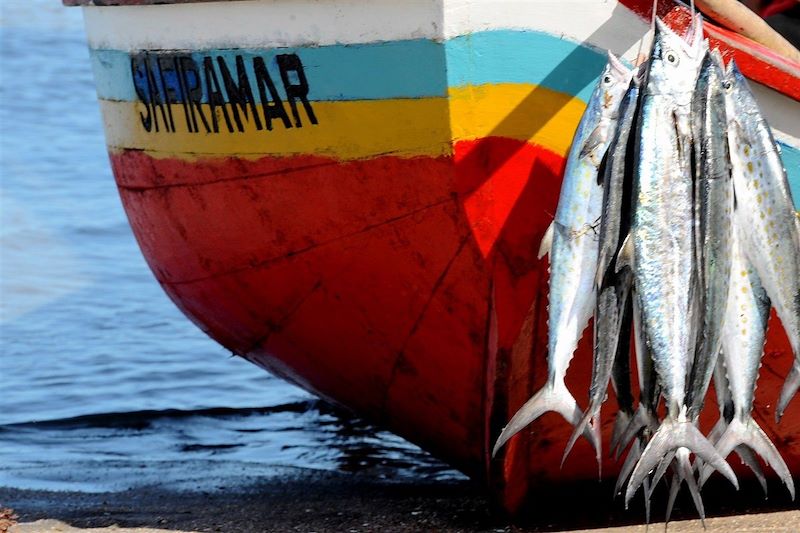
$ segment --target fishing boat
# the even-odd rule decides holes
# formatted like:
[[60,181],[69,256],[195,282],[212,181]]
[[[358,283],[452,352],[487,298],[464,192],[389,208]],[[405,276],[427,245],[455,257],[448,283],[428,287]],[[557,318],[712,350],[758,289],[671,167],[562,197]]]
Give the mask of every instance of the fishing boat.
[[[567,150],[587,99],[605,63],[607,49],[633,63],[651,15],[651,0],[409,0],[308,0],[64,0],[82,7],[111,163],[129,222],[154,276],[175,304],[202,330],[236,355],[393,431],[490,486],[508,510],[517,508],[531,489],[542,484],[597,478],[597,467],[591,445],[580,441],[562,468],[558,465],[571,428],[556,415],[546,415],[491,459],[492,443],[510,416],[543,384],[546,373],[548,260],[537,258],[538,245],[555,212]],[[800,65],[723,28],[708,23],[705,35],[745,72],[779,142],[796,201],[800,195]],[[791,404],[780,426],[775,424],[772,407],[793,360],[787,338],[773,315],[757,395],[756,418],[777,445],[796,477],[800,471],[800,399]],[[591,366],[591,335],[586,335],[574,357],[567,384],[584,403]],[[662,0],[658,14],[674,27],[684,30],[691,21],[686,5]],[[606,458],[602,475],[614,477],[619,464]],[[611,429],[610,414],[603,419],[606,440]]]

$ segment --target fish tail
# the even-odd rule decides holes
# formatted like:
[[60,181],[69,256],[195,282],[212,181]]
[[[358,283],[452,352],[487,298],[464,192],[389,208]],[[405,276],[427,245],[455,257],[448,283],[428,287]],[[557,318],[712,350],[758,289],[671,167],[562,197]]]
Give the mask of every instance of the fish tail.
[[[793,500],[795,496],[795,486],[790,472],[781,455],[774,445],[756,422],[751,417],[744,420],[736,418],[729,425],[727,429],[717,443],[716,447],[721,456],[725,457],[735,449],[738,450],[742,445],[748,447],[764,459],[767,464],[773,469],[785,485]],[[706,466],[703,470],[700,480],[702,485],[711,474],[710,468]],[[746,454],[742,459],[749,465]]]
[[742,463],[749,467],[761,486],[766,500],[768,496],[768,488],[765,474],[754,452],[749,447],[742,445],[738,445],[734,451],[739,457]]
[[[678,450],[670,450],[661,460],[651,479],[651,491],[653,492],[665,474],[670,465],[672,464]],[[648,496],[648,497],[652,497],[652,492]]]
[[671,452],[680,448],[687,448],[687,452],[691,452],[703,459],[707,466],[720,471],[738,490],[738,481],[731,468],[714,447],[702,434],[692,422],[680,420],[676,421],[667,419],[660,426],[648,444],[634,469],[627,487],[625,500],[627,504],[650,472]]
[[[621,469],[615,484],[614,493],[615,496],[621,493],[622,486],[628,478],[638,459],[644,446],[642,440],[638,439],[634,441]],[[652,492],[650,479],[646,478],[643,482],[644,500],[646,524],[650,524],[651,510],[651,500],[650,496]]]
[[[492,453],[493,458],[505,443],[517,433],[547,412],[556,412],[574,426],[580,423],[583,414],[572,395],[563,383],[556,385],[549,381],[545,386],[525,403],[515,414],[503,429],[494,446]],[[599,457],[600,443],[596,433],[587,428],[584,433],[596,449]]]
[[781,419],[788,405],[800,388],[800,364],[796,360],[785,382],[781,391],[776,409],[776,422],[780,422]]
[[621,445],[622,437],[632,418],[630,414],[624,411],[618,411],[614,423],[610,444],[610,450],[618,455],[621,453],[617,451],[618,447]]
[[656,419],[648,408],[640,405],[628,424],[618,441],[615,456],[618,459],[621,454],[631,441],[644,429],[650,427],[654,428],[658,426]]
[[670,490],[666,513],[666,518],[665,522],[669,522],[676,497],[679,491],[681,484],[685,481],[688,487],[694,503],[700,517],[705,530],[705,525],[704,521],[705,517],[704,507],[698,486],[693,474],[693,468],[689,460],[689,450],[682,448],[676,452],[676,460],[675,473],[671,481]]
[[632,445],[624,461],[615,484],[614,493],[616,495],[621,493],[622,486],[629,477],[640,457],[643,448],[638,438]]
[[578,438],[583,434],[595,446],[597,454],[598,470],[598,474],[601,475],[601,468],[602,462],[600,457],[601,453],[600,425],[599,414],[600,406],[591,405],[583,415],[580,420],[575,426],[573,431],[563,453],[561,464],[562,467]]

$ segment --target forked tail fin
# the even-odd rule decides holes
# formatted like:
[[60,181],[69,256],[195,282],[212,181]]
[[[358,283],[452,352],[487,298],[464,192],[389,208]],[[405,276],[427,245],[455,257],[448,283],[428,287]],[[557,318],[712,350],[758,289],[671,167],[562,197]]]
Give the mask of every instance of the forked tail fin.
[[[751,449],[743,445],[739,445],[734,450],[743,464],[749,467],[761,486],[766,499],[768,493],[768,489],[765,475],[757,458]],[[725,432],[728,426],[728,422],[721,416],[706,438],[715,446]],[[702,459],[696,458],[693,464],[693,470],[700,475],[698,484],[701,489],[708,478],[703,479],[702,474],[704,465]]]
[[[574,398],[563,383],[556,385],[549,382],[520,408],[503,429],[494,446],[492,456],[496,455],[498,451],[510,438],[547,412],[556,412],[574,426],[579,423],[583,415]],[[600,443],[598,435],[587,428],[584,434],[593,445],[599,458]]]
[[[636,464],[641,456],[643,445],[639,439],[636,439],[633,443],[624,461],[615,484],[614,493],[615,496],[621,492],[623,484],[627,481]],[[646,493],[645,495],[646,499],[650,495]]]
[[580,436],[583,435],[595,446],[598,466],[598,478],[602,477],[602,470],[601,449],[602,445],[601,436],[601,430],[599,416],[599,408],[595,411],[591,405],[588,411],[584,414],[576,425],[565,448],[562,458],[561,465],[562,467],[574,445]]
[[[738,418],[734,418],[716,444],[716,448],[721,456],[725,457],[733,451],[744,445],[756,452],[778,475],[794,500],[795,494],[795,488],[792,476],[788,468],[780,454],[768,437],[753,419],[749,418],[743,421]],[[700,480],[701,486],[713,472],[709,467],[705,466],[701,474]]]
[[621,452],[617,451],[620,446],[626,444],[621,442],[624,434],[632,418],[631,414],[621,410],[617,412],[610,442],[610,451],[618,456]]
[[780,421],[787,406],[800,388],[800,364],[796,359],[781,391],[776,410],[776,422],[780,422]]
[[617,442],[617,448],[614,457],[618,458],[631,441],[644,429],[650,428],[654,432],[658,427],[658,421],[647,406],[640,405],[637,409],[621,436]]
[[676,421],[668,418],[661,425],[648,444],[634,469],[627,487],[625,500],[626,506],[649,473],[660,463],[662,459],[672,451],[681,448],[685,448],[699,457],[709,466],[721,472],[738,490],[738,481],[730,466],[720,455],[711,443],[704,437],[696,426],[691,422],[682,420]]
[[705,530],[705,514],[702,499],[694,474],[693,468],[689,460],[689,450],[685,448],[681,448],[676,452],[674,468],[675,472],[671,482],[665,522],[669,522],[675,501],[681,485],[685,481],[690,491],[695,506],[701,519],[702,526]]

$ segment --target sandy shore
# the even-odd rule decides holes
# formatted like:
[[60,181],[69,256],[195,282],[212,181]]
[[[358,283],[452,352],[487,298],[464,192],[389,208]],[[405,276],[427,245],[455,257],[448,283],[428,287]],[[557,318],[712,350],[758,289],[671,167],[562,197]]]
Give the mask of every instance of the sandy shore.
[[[797,531],[800,520],[800,511],[787,511],[783,512],[767,513],[707,519],[706,524],[706,532],[718,532],[739,533],[752,532],[793,533]],[[19,524],[10,529],[8,533],[174,533],[200,533],[193,532],[147,528],[122,528],[115,526],[88,529],[76,528],[57,520],[39,520],[35,522]],[[573,530],[573,533],[588,533],[602,531],[609,533],[644,533],[649,530],[645,525]],[[703,530],[700,520],[670,521],[669,528],[670,533],[689,533]],[[491,531],[502,532],[522,531],[513,525],[501,528],[496,528]],[[662,531],[664,527],[663,522],[650,525],[653,531]]]
[[[610,489],[597,483],[566,487],[549,487],[540,495],[535,495],[528,513],[512,520],[500,513],[479,486],[468,481],[394,482],[338,472],[303,471],[297,475],[266,480],[243,487],[220,486],[212,490],[176,492],[153,486],[121,492],[93,494],[70,492],[28,491],[0,488],[0,506],[14,509],[20,523],[9,530],[14,533],[98,531],[120,533],[149,533],[159,531],[255,533],[267,531],[342,532],[394,531],[399,532],[423,531],[462,532],[593,531],[602,528],[617,532],[646,532],[639,502],[634,502],[627,512],[621,502],[610,499]],[[743,532],[800,532],[800,510],[782,494],[777,484],[772,484],[773,497],[767,502],[746,482],[738,493],[721,484],[709,484],[705,489],[708,531]],[[672,532],[703,531],[687,498],[679,498],[675,516],[669,527]],[[664,494],[657,494],[654,518],[662,520]],[[663,531],[663,525],[651,524],[651,531]]]

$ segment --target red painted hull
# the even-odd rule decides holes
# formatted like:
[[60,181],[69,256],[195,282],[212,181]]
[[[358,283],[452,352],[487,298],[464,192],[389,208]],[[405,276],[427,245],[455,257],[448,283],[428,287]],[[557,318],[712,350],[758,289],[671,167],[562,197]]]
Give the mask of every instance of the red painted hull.
[[[111,155],[123,202],[140,245],[156,277],[176,304],[215,340],[258,365],[390,428],[473,476],[487,478],[511,510],[521,502],[531,486],[545,481],[591,479],[597,471],[590,445],[580,441],[562,470],[558,464],[571,427],[555,415],[547,415],[512,441],[499,459],[489,460],[490,444],[509,417],[545,380],[547,322],[547,262],[536,258],[537,246],[557,204],[563,158],[534,145],[501,137],[455,144],[454,156],[405,158],[387,157],[343,162],[314,156],[200,160],[155,159],[136,150]],[[788,342],[777,320],[773,319],[757,394],[757,420],[777,445],[794,473],[800,472],[800,447],[794,439],[800,432],[800,401],[791,405],[780,428],[775,426],[771,408],[792,360]],[[588,384],[591,363],[590,344],[585,338],[574,359],[567,382],[581,403]],[[619,465],[607,459],[603,473],[612,476]],[[606,444],[611,420],[605,419]]]

